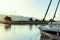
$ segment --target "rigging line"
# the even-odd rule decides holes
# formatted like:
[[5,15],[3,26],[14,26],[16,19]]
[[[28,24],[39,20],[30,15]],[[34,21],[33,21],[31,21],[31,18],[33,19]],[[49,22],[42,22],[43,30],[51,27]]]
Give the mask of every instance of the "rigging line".
[[60,1],[60,0],[59,0],[57,6],[53,17],[53,21],[56,15],[57,11]]
[[48,6],[47,10],[43,19],[44,21],[47,14],[49,9],[52,2],[52,0],[50,0],[50,2]]

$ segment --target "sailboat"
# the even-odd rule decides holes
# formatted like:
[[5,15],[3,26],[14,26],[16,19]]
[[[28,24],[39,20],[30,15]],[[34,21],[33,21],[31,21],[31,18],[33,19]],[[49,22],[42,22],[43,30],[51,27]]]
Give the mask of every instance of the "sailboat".
[[41,33],[41,39],[51,39],[60,40],[60,28],[58,27],[39,27],[39,29]]
[[[39,27],[39,29],[41,33],[41,40],[60,40],[60,28],[59,27],[56,27],[58,26],[60,26],[58,22],[57,23],[57,26],[56,25],[55,26],[53,25],[55,23],[51,22],[51,26],[49,27],[50,26],[46,27]],[[56,14],[60,1],[60,0],[59,0],[57,6],[52,20],[54,20]],[[50,0],[50,1],[48,8],[51,4],[52,0]],[[47,14],[46,12],[44,19],[45,19],[45,18]],[[47,8],[47,10],[48,10],[48,9]],[[51,27],[51,28],[50,29],[50,27]],[[52,23],[53,23],[53,24],[52,24]]]

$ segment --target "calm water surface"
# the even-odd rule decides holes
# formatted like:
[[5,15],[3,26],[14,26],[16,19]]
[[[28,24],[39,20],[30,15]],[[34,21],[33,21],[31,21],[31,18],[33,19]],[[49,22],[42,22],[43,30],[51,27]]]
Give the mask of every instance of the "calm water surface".
[[32,25],[33,26],[27,25],[12,25],[7,27],[5,24],[0,24],[0,40],[40,40],[40,33],[39,28],[38,30],[39,24],[38,26]]

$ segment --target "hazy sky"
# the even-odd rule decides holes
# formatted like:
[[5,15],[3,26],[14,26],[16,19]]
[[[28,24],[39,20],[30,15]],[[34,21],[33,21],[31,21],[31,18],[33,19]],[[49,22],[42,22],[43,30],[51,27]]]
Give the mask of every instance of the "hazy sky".
[[[34,17],[40,19],[42,19],[44,16],[47,8],[50,1],[51,0],[0,0],[0,14],[15,15],[20,15],[25,16]],[[54,13],[58,0],[53,0],[51,6],[47,15],[46,19],[49,19],[53,17]],[[59,4],[59,8],[56,15],[56,19],[60,19],[60,11],[59,13],[60,9],[60,5]]]

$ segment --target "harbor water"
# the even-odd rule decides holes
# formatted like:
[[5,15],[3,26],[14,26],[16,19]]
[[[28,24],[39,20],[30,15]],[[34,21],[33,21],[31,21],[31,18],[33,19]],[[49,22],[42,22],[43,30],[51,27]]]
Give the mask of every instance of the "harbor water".
[[40,30],[38,29],[39,25],[35,26],[37,25],[12,25],[0,24],[0,40],[40,40],[41,33],[40,35]]

